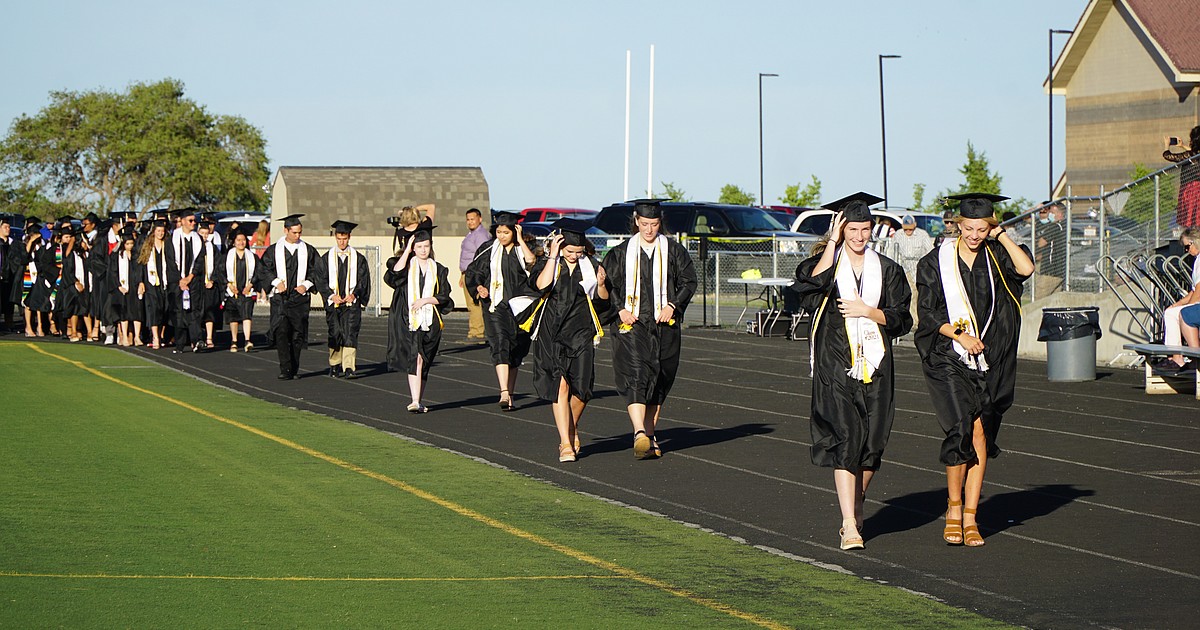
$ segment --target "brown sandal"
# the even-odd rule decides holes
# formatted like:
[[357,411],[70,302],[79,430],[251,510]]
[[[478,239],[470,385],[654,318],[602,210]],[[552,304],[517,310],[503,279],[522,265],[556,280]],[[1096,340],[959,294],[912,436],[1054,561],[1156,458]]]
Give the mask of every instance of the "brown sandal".
[[[962,519],[952,519],[946,518],[943,534],[943,538],[946,543],[950,545],[960,545],[964,544],[964,531],[962,525]],[[948,499],[948,508],[961,506],[962,502],[955,502]]]
[[559,462],[561,463],[576,462],[576,455],[572,445],[563,443],[559,447]]
[[[963,544],[969,547],[980,547],[986,545],[977,525],[971,525],[964,528],[964,535]],[[976,509],[970,508],[964,508],[964,514],[976,514]]]

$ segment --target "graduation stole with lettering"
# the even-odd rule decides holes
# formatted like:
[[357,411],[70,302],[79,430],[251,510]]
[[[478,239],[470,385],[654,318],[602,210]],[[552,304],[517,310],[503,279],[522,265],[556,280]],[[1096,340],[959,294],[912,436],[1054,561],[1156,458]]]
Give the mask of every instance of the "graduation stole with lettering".
[[162,284],[161,277],[165,270],[160,268],[164,250],[155,244],[147,266],[147,271],[148,279],[151,285],[157,287]]
[[[339,253],[348,255],[347,284],[345,288],[345,297],[355,292],[357,285],[358,253],[353,247],[349,246],[344,252],[339,252],[336,247],[330,248],[327,254],[328,260],[327,268],[329,269],[329,287],[333,294],[344,298],[338,285],[338,263]],[[344,306],[344,304],[339,304],[338,306]]]
[[[494,313],[498,303],[504,300],[505,285],[502,265],[504,257],[507,252],[498,240],[494,240],[490,250],[489,271],[491,279],[488,296],[490,300],[488,311]],[[512,304],[510,299],[510,307],[514,307],[514,315],[521,313]],[[524,305],[521,310],[528,306],[529,301],[522,301]],[[522,263],[521,268],[528,276],[528,272]],[[512,247],[519,248],[515,241]]]
[[[227,281],[227,295],[234,297],[239,297],[241,289],[245,288],[236,286],[236,272],[237,250],[233,249],[228,252],[225,264],[225,268]],[[247,284],[251,283],[254,276],[257,256],[252,253],[249,249],[243,250],[243,259],[245,262]]]
[[184,261],[182,248],[184,239],[188,240],[191,246],[192,251],[193,261],[199,256],[203,241],[195,231],[191,232],[186,235],[183,234],[182,230],[176,230],[172,236],[172,244],[175,255],[175,261],[181,276],[191,275],[192,269],[183,269]]
[[[640,311],[641,292],[640,267],[642,247],[641,236],[635,235],[628,240],[625,255],[625,306],[636,318]],[[667,262],[668,242],[664,235],[660,234],[656,237],[652,257],[652,279],[654,307],[654,316],[657,320],[659,312],[667,305]],[[631,325],[619,324],[618,333],[629,333],[632,329]]]
[[[991,265],[985,265],[988,271],[992,299],[989,305],[987,324],[980,331],[974,307],[970,302],[962,280],[958,262],[958,254],[959,239],[943,242],[939,251],[939,269],[948,315],[951,325],[981,340],[990,327],[995,310],[996,286]],[[986,372],[989,368],[983,353],[972,355],[956,340],[952,340],[953,349],[965,365],[980,372]],[[990,259],[990,251],[985,246],[980,253]]]
[[[285,241],[280,241],[276,246],[274,263],[275,263],[276,278],[273,287],[283,282],[286,291],[287,274],[286,269],[286,252],[297,252],[297,268],[296,281],[297,287],[305,281],[307,274],[307,246],[303,241],[299,241],[294,245]],[[272,295],[278,293],[276,289],[272,288]]]
[[122,250],[118,255],[118,274],[119,288],[123,288],[127,290],[130,288],[129,281],[129,272],[132,261],[132,256]]
[[[409,315],[409,331],[424,330],[429,330],[435,315],[434,305],[428,304],[422,305],[414,315],[413,306],[418,299],[433,297],[437,287],[437,276],[436,261],[427,258],[427,269],[421,269],[420,261],[410,256],[407,281],[407,304]],[[438,317],[439,325],[444,327],[439,316]]]
[[[872,376],[881,363],[887,351],[878,322],[865,317],[845,318],[845,327],[852,367],[846,372],[848,376],[866,383],[872,382]],[[869,248],[864,251],[861,294],[848,256],[839,247],[834,268],[834,278],[840,298],[851,299],[859,297],[872,308],[878,308],[882,292],[882,267],[878,253]],[[816,314],[811,330],[816,331],[828,300],[831,294],[827,294]],[[810,342],[810,376],[815,369],[815,342]]]

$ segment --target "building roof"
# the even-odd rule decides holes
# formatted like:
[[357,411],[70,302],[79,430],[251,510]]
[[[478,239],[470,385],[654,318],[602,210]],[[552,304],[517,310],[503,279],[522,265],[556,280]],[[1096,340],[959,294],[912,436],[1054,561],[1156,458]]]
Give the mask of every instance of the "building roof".
[[1053,67],[1054,93],[1063,95],[1067,84],[1096,35],[1105,16],[1118,6],[1129,14],[1156,53],[1173,73],[1170,79],[1177,83],[1189,83],[1200,82],[1200,34],[1196,33],[1200,21],[1200,3],[1195,0],[1090,0],[1072,34]]

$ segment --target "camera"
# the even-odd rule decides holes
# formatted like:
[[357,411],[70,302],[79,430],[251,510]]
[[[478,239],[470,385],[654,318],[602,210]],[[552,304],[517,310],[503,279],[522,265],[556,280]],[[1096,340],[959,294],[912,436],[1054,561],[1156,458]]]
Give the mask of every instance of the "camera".
[[393,216],[386,219],[387,223],[391,226],[395,228],[399,229],[401,225],[399,216]]

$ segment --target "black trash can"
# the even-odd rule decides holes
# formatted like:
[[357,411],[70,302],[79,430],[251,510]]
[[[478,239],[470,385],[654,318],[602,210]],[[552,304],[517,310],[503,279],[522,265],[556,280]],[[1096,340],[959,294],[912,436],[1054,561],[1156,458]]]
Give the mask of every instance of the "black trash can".
[[1054,382],[1078,382],[1096,380],[1096,341],[1102,333],[1099,323],[1099,307],[1094,307],[1044,308],[1038,340],[1047,342],[1047,380]]

